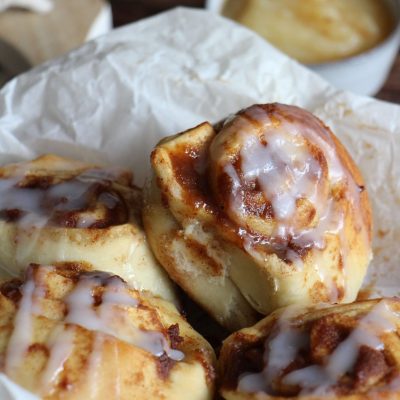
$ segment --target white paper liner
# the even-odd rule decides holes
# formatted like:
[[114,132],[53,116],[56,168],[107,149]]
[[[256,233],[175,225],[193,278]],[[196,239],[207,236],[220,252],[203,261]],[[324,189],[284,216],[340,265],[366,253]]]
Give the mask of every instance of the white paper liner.
[[38,400],[40,398],[27,391],[12,381],[5,375],[2,373],[0,373],[0,400]]
[[0,165],[50,152],[87,161],[125,166],[133,169],[137,183],[142,184],[149,170],[149,153],[160,138],[186,129],[206,120],[215,122],[251,104],[277,101],[301,106],[318,115],[345,144],[363,173],[374,209],[374,257],[365,284],[366,288],[373,285],[372,295],[398,295],[400,291],[400,272],[397,268],[400,257],[400,128],[400,106],[336,90],[316,75],[281,53],[251,31],[219,16],[204,11],[179,8],[155,17],[116,30],[57,60],[52,61],[29,72],[10,82],[0,93]]

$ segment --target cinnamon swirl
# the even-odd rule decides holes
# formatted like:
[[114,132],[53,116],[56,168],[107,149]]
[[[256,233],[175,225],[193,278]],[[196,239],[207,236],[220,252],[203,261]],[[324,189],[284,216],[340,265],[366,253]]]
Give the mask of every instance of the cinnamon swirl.
[[116,168],[105,168],[51,155],[46,155],[29,162],[8,165],[0,168],[0,268],[16,276],[30,263],[52,264],[58,262],[85,262],[88,268],[105,270],[119,275],[135,288],[148,290],[169,300],[175,299],[173,286],[167,275],[155,259],[147,243],[142,226],[141,215],[142,200],[140,190],[132,184],[132,175],[129,171]]
[[371,210],[364,182],[356,166],[340,142],[320,120],[308,112],[297,107],[279,104],[266,104],[249,107],[230,118],[218,129],[207,123],[161,141],[152,153],[153,179],[145,193],[144,222],[149,241],[158,259],[174,280],[220,322],[231,329],[250,325],[255,317],[255,311],[266,314],[279,307],[295,303],[305,304],[349,302],[355,300],[371,257]]
[[190,327],[172,304],[145,291],[132,290],[120,277],[104,272],[82,270],[78,264],[74,269],[69,265],[50,266],[30,265],[24,281],[14,280],[0,284],[0,371],[17,384],[46,400],[55,399],[116,399],[120,400],[145,399],[211,399],[213,395],[215,356],[210,345]]
[[352,399],[377,399],[400,398],[400,344],[399,340],[400,322],[400,303],[398,299],[377,299],[332,307],[326,306],[304,308],[297,306],[292,306],[276,311],[252,327],[244,329],[231,335],[224,343],[221,351],[220,360],[222,386],[221,393],[226,400],[253,400],[293,398],[315,399],[319,398]]

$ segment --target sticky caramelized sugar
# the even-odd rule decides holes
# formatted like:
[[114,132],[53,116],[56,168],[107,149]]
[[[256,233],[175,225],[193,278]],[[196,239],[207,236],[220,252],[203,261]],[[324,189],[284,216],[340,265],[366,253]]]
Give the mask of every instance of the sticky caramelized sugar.
[[11,300],[12,301],[16,303],[20,301],[22,294],[21,296],[20,288],[23,282],[19,279],[13,279],[8,281],[4,282],[0,285],[0,293]]
[[171,153],[171,160],[175,175],[181,184],[185,189],[185,200],[188,204],[192,204],[197,208],[207,207],[210,211],[215,213],[217,211],[213,204],[205,173],[206,167],[206,156],[203,149],[191,146],[187,146],[182,144],[175,151]]

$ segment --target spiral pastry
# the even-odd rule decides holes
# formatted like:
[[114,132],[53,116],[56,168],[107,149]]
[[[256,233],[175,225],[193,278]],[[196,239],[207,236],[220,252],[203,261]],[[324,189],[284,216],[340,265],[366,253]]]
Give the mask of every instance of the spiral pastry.
[[371,257],[371,209],[362,177],[345,149],[327,127],[317,118],[308,112],[297,107],[279,104],[266,104],[249,107],[230,118],[218,129],[206,123],[160,142],[152,153],[153,179],[145,193],[144,222],[149,241],[158,259],[173,279],[221,323],[231,329],[247,326],[254,322],[255,312],[266,314],[279,307],[295,303],[305,304],[350,302],[354,300],[364,277]]
[[255,400],[293,398],[316,399],[328,397],[338,399],[400,399],[400,344],[399,340],[400,324],[400,303],[398,299],[377,299],[332,307],[326,306],[304,308],[292,305],[274,312],[251,328],[246,328],[233,334],[224,342],[220,357],[221,381],[221,394],[227,400]]
[[105,270],[119,275],[135,288],[149,290],[169,300],[175,299],[173,286],[167,275],[155,259],[149,247],[142,227],[141,216],[142,199],[140,190],[132,184],[132,175],[129,171],[115,168],[105,168],[51,155],[46,155],[29,162],[8,165],[0,168],[0,268],[14,275],[18,275],[29,263],[50,264],[61,262],[85,262],[88,268]]
[[126,400],[139,399],[213,399],[215,356],[210,345],[192,329],[172,304],[145,291],[132,290],[120,277],[104,272],[83,270],[84,266],[76,265],[73,269],[69,264],[54,266],[29,265],[24,282],[16,279],[0,283],[0,372],[22,387],[45,400],[66,399]]

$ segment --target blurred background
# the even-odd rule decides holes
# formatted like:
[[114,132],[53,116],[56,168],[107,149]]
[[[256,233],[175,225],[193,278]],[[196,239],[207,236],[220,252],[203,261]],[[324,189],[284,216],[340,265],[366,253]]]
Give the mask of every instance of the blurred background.
[[[14,76],[30,68],[62,54],[80,45],[84,42],[107,32],[112,29],[156,14],[177,6],[183,6],[201,8],[206,7],[205,0],[57,0],[0,0],[0,86]],[[400,104],[400,58],[397,52],[397,46],[394,62],[389,74],[385,73],[383,86],[375,96],[378,98]],[[245,4],[246,0],[235,0],[230,3]],[[355,0],[346,0],[351,2]]]

